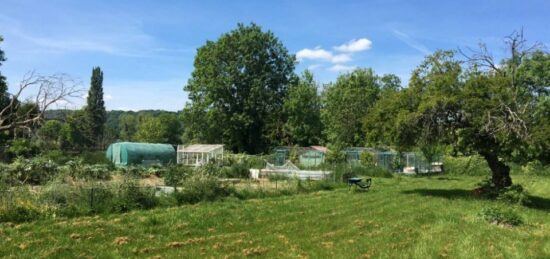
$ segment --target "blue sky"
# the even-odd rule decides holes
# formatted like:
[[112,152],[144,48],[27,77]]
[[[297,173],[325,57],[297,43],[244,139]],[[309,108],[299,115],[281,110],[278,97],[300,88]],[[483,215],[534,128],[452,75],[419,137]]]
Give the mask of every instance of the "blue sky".
[[[237,23],[255,22],[265,30],[272,30],[290,51],[299,57],[298,72],[310,67],[319,83],[334,81],[338,75],[356,67],[372,67],[378,74],[395,73],[406,83],[412,69],[420,63],[425,55],[437,49],[453,49],[459,47],[474,47],[481,41],[485,42],[497,57],[503,54],[503,37],[523,27],[526,38],[532,42],[538,41],[550,47],[550,1],[541,0],[525,1],[313,1],[154,1],[47,1],[3,0],[0,6],[0,34],[5,38],[1,46],[8,59],[0,69],[13,89],[27,71],[34,70],[41,74],[66,73],[80,80],[83,88],[88,88],[92,66],[100,66],[104,72],[104,87],[107,109],[122,109],[126,110],[153,109],[180,110],[188,98],[183,88],[192,71],[195,51],[208,40],[215,40],[223,33],[234,29]],[[80,106],[84,100],[75,100],[67,107]]]

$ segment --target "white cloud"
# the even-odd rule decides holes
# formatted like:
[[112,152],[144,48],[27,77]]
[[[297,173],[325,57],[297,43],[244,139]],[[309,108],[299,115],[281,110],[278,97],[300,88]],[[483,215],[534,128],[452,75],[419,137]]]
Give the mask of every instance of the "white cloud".
[[342,52],[358,52],[370,49],[372,45],[372,43],[369,39],[365,38],[363,38],[356,40],[354,39],[346,43],[339,46],[334,47],[335,50]]
[[346,54],[337,54],[339,55],[334,55],[331,60],[334,63],[344,63],[348,62],[352,60],[352,57],[350,55]]
[[113,99],[112,95],[108,94],[106,94],[105,96],[104,94],[104,99],[107,100],[112,100]]
[[314,48],[316,49],[310,49],[306,48],[301,50],[297,52],[296,56],[298,60],[309,59],[319,59],[330,60],[332,57],[332,53],[323,49],[319,47]]
[[329,51],[323,49],[319,47],[314,48],[316,49],[303,49],[297,52],[296,56],[298,60],[310,59],[313,60],[325,60],[329,61],[333,63],[344,63],[348,62],[352,60],[352,57],[348,54],[341,54],[333,55],[333,53]]
[[348,71],[352,70],[356,68],[355,66],[349,66],[338,64],[337,64],[327,69],[334,72],[341,72]]

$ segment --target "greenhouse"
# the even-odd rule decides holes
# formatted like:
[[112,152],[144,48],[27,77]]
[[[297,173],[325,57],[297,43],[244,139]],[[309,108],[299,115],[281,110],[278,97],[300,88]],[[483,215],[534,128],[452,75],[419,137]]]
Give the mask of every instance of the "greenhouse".
[[223,145],[219,144],[194,144],[186,146],[182,145],[178,145],[177,152],[177,163],[180,164],[194,166],[199,166],[207,163],[211,161],[223,162],[223,154],[224,150]]
[[121,142],[119,143],[114,143],[109,146],[106,152],[106,157],[116,165],[114,166],[143,165],[164,165],[176,162],[176,152],[173,146],[169,144],[138,143],[126,142]]
[[313,146],[309,147],[303,148],[302,149],[299,156],[299,164],[305,167],[314,167],[319,165],[323,163],[324,161],[327,150],[326,147],[318,146]]

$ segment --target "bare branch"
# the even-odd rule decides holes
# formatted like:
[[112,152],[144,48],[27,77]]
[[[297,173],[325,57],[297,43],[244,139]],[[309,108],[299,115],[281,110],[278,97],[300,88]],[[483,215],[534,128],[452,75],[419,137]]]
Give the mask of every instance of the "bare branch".
[[[65,74],[56,74],[48,76],[41,76],[32,71],[26,74],[20,84],[18,89],[15,94],[10,95],[10,103],[0,111],[0,130],[30,129],[34,126],[43,122],[45,111],[53,105],[60,102],[70,103],[72,98],[78,97],[83,90],[80,83]],[[36,94],[32,97],[23,102],[20,101],[21,95],[30,91],[28,90],[36,86]],[[19,111],[22,107],[22,103],[33,105],[28,110],[21,114]]]

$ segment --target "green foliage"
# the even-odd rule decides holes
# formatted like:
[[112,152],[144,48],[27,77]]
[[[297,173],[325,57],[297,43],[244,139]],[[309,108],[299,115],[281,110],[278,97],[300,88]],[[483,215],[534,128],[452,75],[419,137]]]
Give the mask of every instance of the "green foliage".
[[239,24],[236,29],[224,34],[215,41],[209,41],[197,50],[192,75],[184,89],[189,93],[190,104],[184,108],[184,123],[185,127],[184,142],[223,143],[226,147],[235,152],[243,152],[254,154],[267,151],[270,145],[277,145],[278,140],[283,139],[283,103],[287,95],[288,89],[294,79],[295,56],[289,53],[277,37],[270,31],[265,32],[256,24],[245,25]]
[[443,161],[445,173],[452,175],[460,175],[481,176],[485,176],[490,174],[490,169],[488,166],[486,161],[481,157],[477,155],[470,156],[445,156]]
[[12,140],[9,145],[6,151],[7,154],[11,157],[24,157],[28,158],[33,156],[39,153],[40,149],[34,142],[29,139],[23,138],[17,138],[19,139]]
[[163,173],[162,176],[166,185],[171,186],[178,186],[182,185],[184,181],[187,177],[193,173],[193,169],[189,167],[177,165],[169,165]]
[[0,208],[0,222],[9,222],[20,223],[40,219],[42,215],[41,211],[35,207],[29,204],[18,204],[13,207],[5,208]]
[[47,160],[41,157],[34,157],[36,158],[29,159],[19,158],[15,159],[13,163],[9,165],[7,174],[9,174],[7,178],[11,184],[26,184],[37,185],[44,184],[55,176],[56,176],[59,171],[58,165],[49,160]]
[[48,150],[61,148],[61,142],[60,133],[63,127],[63,123],[57,120],[48,120],[38,129],[37,134],[40,143],[43,149]]
[[483,208],[481,212],[477,215],[482,219],[492,224],[502,225],[507,226],[515,226],[522,225],[523,221],[520,215],[519,215],[513,210],[509,208],[490,207],[488,208]]
[[371,167],[376,165],[376,158],[373,153],[366,151],[365,151],[360,154],[360,162],[363,166],[367,166]]
[[179,204],[189,203],[192,204],[204,201],[213,201],[230,195],[232,191],[229,187],[220,182],[216,175],[220,174],[213,166],[203,166],[196,169],[184,182],[182,186],[183,190],[174,194]]
[[231,178],[249,178],[250,176],[250,167],[247,163],[241,162],[237,162],[239,163],[235,163],[230,166],[223,169],[222,174],[224,177]]
[[63,126],[60,133],[61,142],[61,146],[63,150],[84,150],[91,147],[94,142],[94,134],[93,130],[90,126],[92,122],[89,122],[90,118],[87,114],[85,110],[79,110],[72,113],[67,117],[66,122]]
[[321,101],[317,91],[317,85],[313,79],[313,75],[310,71],[306,70],[302,75],[297,82],[289,87],[288,94],[283,106],[284,114],[288,117],[284,126],[286,138],[288,138],[287,144],[292,145],[307,146],[320,144],[321,140],[322,128],[320,116]]
[[66,174],[72,177],[77,179],[94,180],[107,180],[111,178],[111,169],[109,165],[101,164],[94,164],[92,165],[84,164],[83,160],[79,159],[80,160],[71,161],[67,162],[63,169]]
[[326,152],[325,162],[328,164],[333,164],[331,165],[337,164],[341,164],[346,162],[346,155],[343,149],[340,145],[332,145],[330,144],[327,149],[328,149],[327,154]]
[[544,166],[540,161],[536,160],[529,162],[522,166],[521,167],[521,172],[528,175],[533,175],[550,176],[550,166]]
[[91,130],[91,136],[92,145],[99,145],[104,133],[105,124],[107,117],[104,100],[103,85],[103,73],[99,67],[94,67],[92,71],[91,81],[91,85],[88,93],[87,100],[87,105],[85,108],[85,113],[88,118],[87,122],[90,124],[87,127]]
[[350,73],[344,74],[339,76],[334,84],[329,84],[325,89],[323,93],[323,108],[321,111],[321,117],[325,128],[325,132],[328,142],[334,144],[342,146],[363,146],[365,142],[365,133],[362,128],[363,118],[379,97],[381,85],[380,77],[376,75],[372,69],[358,69]]
[[529,205],[531,201],[528,194],[520,184],[514,184],[508,187],[500,188],[493,183],[490,179],[486,179],[477,185],[480,187],[476,190],[477,194],[485,198],[497,200],[512,204]]
[[137,130],[133,138],[134,139],[141,142],[156,143],[179,143],[181,124],[175,114],[162,114],[157,117],[147,116],[143,116],[137,126]]
[[115,198],[113,209],[112,207],[113,212],[127,212],[132,210],[141,209],[149,209],[153,208],[159,204],[159,200],[155,195],[154,189],[147,187],[141,187],[136,181],[127,179],[123,184],[118,187],[116,199]]

